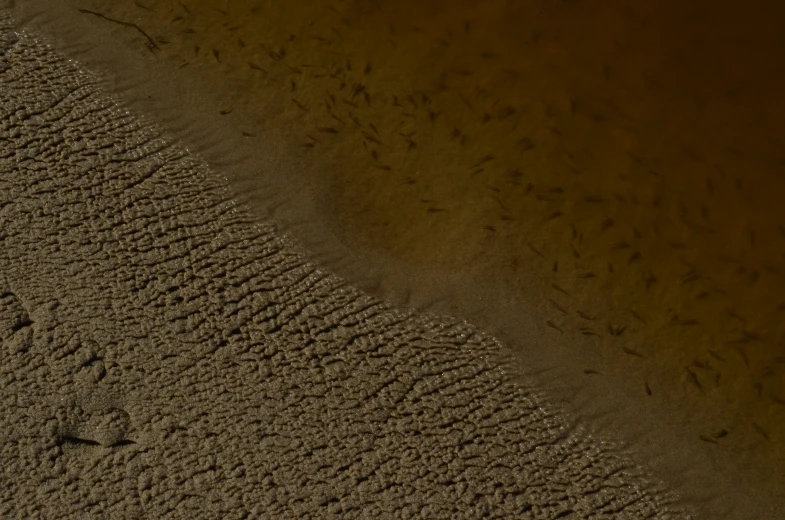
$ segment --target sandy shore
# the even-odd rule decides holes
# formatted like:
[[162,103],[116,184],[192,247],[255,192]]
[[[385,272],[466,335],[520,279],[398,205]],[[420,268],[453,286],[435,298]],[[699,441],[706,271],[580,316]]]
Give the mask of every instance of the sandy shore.
[[[49,16],[28,17],[36,8],[2,13],[2,251],[0,259],[2,343],[2,402],[3,488],[0,515],[10,517],[134,518],[138,517],[305,518],[341,517],[462,518],[777,518],[776,502],[716,470],[731,467],[660,432],[633,440],[653,420],[646,410],[616,409],[619,397],[565,400],[566,393],[602,394],[552,367],[567,357],[529,318],[518,318],[510,333],[526,332],[530,350],[549,350],[533,357],[527,373],[510,374],[509,355],[494,337],[461,320],[396,309],[356,289],[307,258],[308,253],[233,197],[227,180],[240,168],[276,168],[274,135],[250,152],[240,118],[218,124],[197,110],[185,115],[182,107],[205,100],[147,97],[154,71],[141,74],[111,49],[72,42],[79,23],[53,8]],[[272,208],[292,193],[278,187],[270,193]],[[619,424],[638,418],[641,422],[614,436]],[[44,42],[51,34],[63,36],[56,48]],[[24,31],[12,16],[23,16]]]

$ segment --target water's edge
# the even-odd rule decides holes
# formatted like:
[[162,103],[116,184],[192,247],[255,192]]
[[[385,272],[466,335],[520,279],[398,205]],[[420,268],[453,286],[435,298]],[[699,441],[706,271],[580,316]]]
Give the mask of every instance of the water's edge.
[[[24,25],[52,36],[64,52],[93,69],[107,72],[106,89],[129,99],[129,108],[141,114],[150,114],[175,138],[192,145],[192,151],[206,159],[215,170],[225,174],[237,198],[244,200],[262,218],[274,217],[284,233],[301,244],[315,260],[372,295],[418,310],[463,317],[499,338],[511,351],[506,361],[511,371],[535,377],[544,385],[541,391],[561,402],[585,424],[602,435],[614,437],[629,445],[633,454],[682,495],[686,504],[699,504],[707,517],[762,518],[774,512],[771,496],[750,486],[739,488],[755,474],[742,474],[727,461],[710,456],[711,445],[702,453],[690,452],[693,442],[687,442],[678,423],[656,427],[661,411],[634,409],[629,399],[615,390],[612,382],[599,382],[593,387],[574,379],[574,372],[586,364],[570,345],[555,343],[529,315],[501,302],[515,302],[514,294],[506,294],[502,280],[473,280],[465,274],[412,273],[411,269],[369,252],[361,254],[344,246],[316,211],[314,201],[318,187],[311,187],[307,176],[298,174],[299,164],[285,160],[276,150],[282,146],[273,134],[263,135],[239,114],[218,118],[218,110],[205,109],[216,104],[195,84],[166,74],[162,68],[113,46],[108,36],[88,29],[84,19],[62,3],[35,0],[15,7]],[[270,190],[263,194],[247,190],[249,179],[257,178],[261,164],[270,179]]]

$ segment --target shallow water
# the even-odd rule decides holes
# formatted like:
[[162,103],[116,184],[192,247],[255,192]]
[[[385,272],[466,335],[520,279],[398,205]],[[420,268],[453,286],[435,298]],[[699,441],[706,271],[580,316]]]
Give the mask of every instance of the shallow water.
[[[416,273],[437,271],[465,279],[455,287],[466,307],[490,322],[507,320],[515,309],[526,309],[548,340],[576,353],[563,361],[578,384],[590,388],[597,379],[665,423],[684,422],[692,443],[723,470],[751,465],[763,488],[780,497],[785,493],[785,325],[785,181],[783,177],[785,104],[777,93],[785,90],[785,36],[777,33],[778,16],[766,2],[746,2],[743,13],[729,3],[673,2],[642,6],[635,2],[605,2],[601,8],[588,2],[336,2],[210,2],[176,1],[111,3],[75,0],[70,3],[137,52],[175,68],[188,68],[225,101],[224,114],[239,112],[256,123],[246,138],[274,132],[279,154],[298,167],[290,172],[312,188],[314,213],[345,247],[376,259],[377,293],[394,301],[429,300],[429,288]],[[513,301],[472,300],[476,280],[490,280],[507,288]],[[259,179],[247,178],[240,183],[250,194],[262,193],[269,180],[260,169]],[[359,283],[369,273],[347,268],[341,274]],[[518,351],[524,362],[537,345]],[[297,210],[282,214],[296,221]]]

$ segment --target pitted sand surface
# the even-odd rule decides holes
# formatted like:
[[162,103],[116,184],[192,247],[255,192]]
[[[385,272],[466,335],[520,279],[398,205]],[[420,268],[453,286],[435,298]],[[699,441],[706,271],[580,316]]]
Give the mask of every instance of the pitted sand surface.
[[681,507],[672,506],[668,494],[613,444],[593,438],[534,391],[511,383],[491,359],[497,346],[492,339],[461,322],[397,312],[308,263],[265,225],[257,225],[229,199],[203,162],[101,93],[93,78],[26,32],[13,32],[10,18],[3,14],[0,86],[2,175],[1,354],[2,477],[0,515],[5,518],[481,518],[687,518]]
[[[549,372],[544,382],[584,416],[606,415],[600,426],[631,441],[655,437],[672,452],[695,454],[689,465],[785,501],[785,261],[784,158],[785,113],[779,92],[785,89],[785,42],[776,21],[782,8],[764,0],[753,0],[740,9],[730,3],[702,0],[643,3],[632,0],[585,2],[418,0],[301,0],[286,2],[192,0],[122,1],[68,0],[67,5],[86,31],[108,33],[107,46],[129,50],[144,65],[158,65],[175,82],[208,84],[216,106],[184,101],[180,110],[214,117],[190,123],[212,132],[217,117],[241,129],[221,155],[209,138],[194,149],[218,159],[219,169],[259,215],[271,212],[328,269],[383,300],[465,317],[503,341],[526,373]],[[241,146],[255,158],[239,169]],[[69,38],[87,46],[83,32]],[[663,458],[660,445],[649,456]]]
[[[194,2],[102,6],[80,1],[82,12],[55,1],[30,1],[18,6],[31,30],[6,40],[3,77],[3,306],[4,392],[9,428],[4,428],[8,515],[127,517],[354,517],[677,518],[781,518],[775,496],[782,405],[777,403],[776,320],[778,269],[766,255],[777,253],[776,223],[725,219],[714,222],[739,252],[731,283],[722,268],[671,269],[680,258],[692,262],[693,235],[660,249],[646,225],[646,204],[660,199],[665,232],[705,230],[679,207],[693,192],[648,172],[637,151],[630,155],[640,192],[596,193],[563,177],[617,166],[608,144],[620,115],[614,107],[579,96],[571,106],[558,99],[540,115],[509,97],[510,78],[485,74],[498,57],[485,52],[467,57],[487,84],[478,92],[459,68],[448,89],[426,84],[439,68],[409,76],[391,52],[364,43],[381,19],[369,2],[344,2],[291,42],[287,18],[296,25],[299,13],[238,5],[199,12]],[[217,72],[244,89],[232,68],[244,55],[222,47],[221,30],[238,46],[234,15],[251,22],[239,35],[252,57],[257,106],[219,89],[217,106],[190,94],[167,100],[163,84],[184,81],[154,62],[174,57],[201,69],[183,85]],[[523,152],[528,183],[504,174],[512,134],[501,127],[516,123],[549,124]],[[716,220],[715,209],[742,199],[749,217],[749,183],[739,200],[735,171],[693,191],[716,188],[707,215]],[[510,187],[478,202],[468,184],[439,185],[437,166]],[[367,293],[421,306],[472,318],[501,338],[505,347],[467,322],[392,309]],[[316,97],[326,81],[350,90],[335,107],[317,108]],[[400,256],[458,274],[431,279],[397,260]],[[331,26],[346,37],[307,55]],[[394,89],[413,88],[414,106],[395,106]],[[236,205],[223,185],[226,175],[251,206]],[[484,268],[499,273],[501,285],[472,283]],[[40,28],[58,34],[58,51],[41,44]],[[399,142],[386,139],[400,116],[408,122]],[[292,59],[315,59],[311,73],[294,72]],[[428,40],[399,30],[389,45]],[[510,237],[519,236],[524,253],[506,259]],[[514,222],[497,212],[503,205],[529,215]],[[708,300],[715,315],[684,315]],[[724,241],[704,237],[700,250],[715,252]],[[449,118],[468,136],[440,133]],[[444,113],[462,97],[475,109]],[[560,156],[591,135],[587,150]],[[662,132],[663,127],[628,126],[623,131]],[[556,19],[561,37],[577,26]],[[399,16],[395,24],[421,24],[424,19]],[[447,18],[434,11],[428,20],[438,27]],[[315,251],[281,238],[283,230]],[[331,79],[319,78],[332,55]],[[275,210],[276,226],[258,216]],[[767,311],[751,317],[751,302]],[[493,21],[499,1],[484,12]],[[682,307],[655,314],[675,301]],[[253,121],[259,105],[267,117]],[[126,45],[137,55],[121,58]],[[492,104],[494,94],[511,105]],[[711,347],[712,330],[722,347]],[[349,287],[361,281],[365,294]]]

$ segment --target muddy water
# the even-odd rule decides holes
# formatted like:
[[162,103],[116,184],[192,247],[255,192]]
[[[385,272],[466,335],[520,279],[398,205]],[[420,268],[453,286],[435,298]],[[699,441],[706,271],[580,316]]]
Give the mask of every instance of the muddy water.
[[[399,270],[451,273],[470,280],[494,279],[515,296],[512,305],[532,315],[546,337],[581,356],[572,376],[588,386],[602,377],[639,407],[655,401],[659,416],[685,422],[695,448],[729,467],[753,466],[763,488],[783,497],[785,457],[785,149],[785,35],[777,30],[783,14],[761,1],[745,2],[743,12],[729,2],[641,2],[382,1],[120,1],[72,0],[73,4],[140,54],[191,71],[225,99],[224,113],[242,112],[258,124],[245,137],[274,129],[279,153],[294,162],[314,194],[315,213],[345,246],[378,259]],[[380,286],[382,295],[401,299],[423,291],[414,274]],[[493,321],[494,301],[482,303]]]

